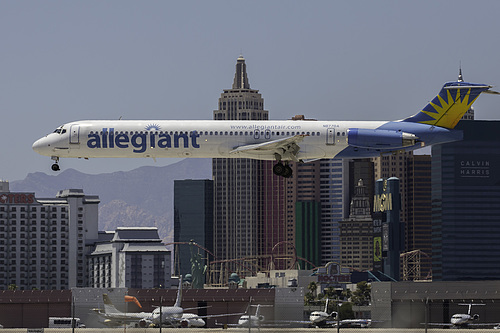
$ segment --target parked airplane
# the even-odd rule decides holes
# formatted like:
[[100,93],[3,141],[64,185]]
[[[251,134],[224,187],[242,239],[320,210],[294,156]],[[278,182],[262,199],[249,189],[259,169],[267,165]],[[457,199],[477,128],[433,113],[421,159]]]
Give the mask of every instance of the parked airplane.
[[484,306],[484,303],[461,303],[457,305],[468,306],[468,312],[465,314],[461,313],[453,314],[450,320],[450,323],[428,323],[432,326],[437,326],[457,328],[466,328],[470,326],[492,326],[496,323],[476,323],[479,319],[479,314],[471,314],[472,306]]
[[264,305],[258,304],[256,305],[251,305],[248,307],[256,307],[256,310],[254,315],[250,315],[249,313],[249,309],[247,309],[247,313],[243,315],[239,318],[237,326],[240,327],[260,327],[266,318],[264,316],[260,314],[260,309],[263,307],[272,307],[272,305]]
[[311,325],[317,327],[323,327],[331,325],[334,325],[337,317],[338,313],[334,311],[335,312],[328,313],[328,307],[329,299],[327,299],[325,304],[325,308],[324,311],[314,311],[310,313],[309,320]]
[[185,313],[184,310],[191,310],[200,309],[200,307],[190,308],[181,308],[182,290],[182,278],[181,276],[176,300],[174,306],[164,306],[155,308],[152,312],[126,313],[119,311],[112,303],[107,294],[103,294],[104,310],[98,309],[92,309],[98,314],[105,318],[104,324],[111,327],[119,327],[119,326],[135,324],[140,327],[160,326],[158,325],[173,327],[204,327],[205,325],[203,318],[210,318],[234,315],[241,315],[241,313],[231,314],[225,314],[201,316],[191,313]]
[[140,326],[141,321],[143,326],[149,326],[150,320],[151,312],[127,313],[118,310],[114,305],[107,294],[103,294],[104,310],[96,308],[92,309],[95,312],[104,318],[104,325],[111,327],[118,327],[126,325],[134,325]]
[[491,86],[464,82],[460,79],[456,82],[449,82],[444,85],[438,95],[419,112],[413,116],[398,121],[299,121],[287,120],[283,121],[203,120],[86,120],[71,122],[58,127],[54,132],[36,141],[32,148],[39,154],[51,157],[55,162],[52,166],[52,170],[59,171],[59,158],[93,158],[106,157],[110,158],[149,157],[154,159],[164,157],[217,158],[246,158],[277,161],[273,168],[274,174],[289,178],[293,172],[288,165],[288,161],[303,162],[310,160],[337,158],[362,158],[413,150],[424,146],[461,140],[464,133],[453,128],[481,93],[497,93],[490,90]]

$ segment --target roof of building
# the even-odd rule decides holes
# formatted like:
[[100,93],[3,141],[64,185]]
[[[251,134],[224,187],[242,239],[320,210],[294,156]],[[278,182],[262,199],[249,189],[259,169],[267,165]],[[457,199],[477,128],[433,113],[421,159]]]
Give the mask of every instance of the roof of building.
[[167,250],[163,244],[156,244],[132,243],[127,243],[120,252],[169,252],[171,251]]
[[115,232],[112,240],[113,242],[126,241],[134,241],[161,242],[158,233],[158,229],[155,227],[118,227]]

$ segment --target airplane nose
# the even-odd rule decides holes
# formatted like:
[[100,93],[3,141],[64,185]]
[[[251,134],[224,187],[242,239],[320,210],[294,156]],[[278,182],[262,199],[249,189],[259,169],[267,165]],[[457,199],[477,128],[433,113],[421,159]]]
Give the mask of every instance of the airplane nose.
[[47,151],[48,145],[45,141],[44,138],[41,138],[33,143],[32,148],[34,151],[42,155],[46,155],[45,154],[46,149]]

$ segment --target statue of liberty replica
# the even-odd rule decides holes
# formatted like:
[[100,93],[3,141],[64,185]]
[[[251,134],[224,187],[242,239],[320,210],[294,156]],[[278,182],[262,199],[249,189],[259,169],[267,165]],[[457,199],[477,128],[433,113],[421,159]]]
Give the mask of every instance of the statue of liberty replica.
[[192,280],[191,287],[194,289],[203,289],[204,283],[204,276],[206,267],[203,263],[203,258],[199,251],[195,251],[194,240],[190,240],[190,250],[191,256],[190,260],[191,264],[191,270]]

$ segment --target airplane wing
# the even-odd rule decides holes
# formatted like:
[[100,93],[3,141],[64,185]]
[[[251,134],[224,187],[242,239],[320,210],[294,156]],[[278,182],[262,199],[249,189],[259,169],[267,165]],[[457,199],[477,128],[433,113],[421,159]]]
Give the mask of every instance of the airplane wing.
[[[455,326],[454,324],[448,323],[427,323],[428,326],[437,326],[445,328]],[[497,323],[468,323],[465,325],[470,326],[493,326],[499,324]],[[425,323],[420,323],[423,325],[425,325]]]
[[225,317],[227,316],[240,316],[246,314],[244,313],[232,313],[228,314],[222,314],[212,315],[198,316],[196,317],[204,319],[207,318]]
[[246,145],[235,147],[229,154],[236,154],[240,153],[249,154],[257,154],[266,153],[270,155],[274,154],[278,154],[283,160],[292,160],[298,162],[297,154],[300,149],[299,143],[303,140],[306,135],[296,135],[294,136],[280,139],[266,142],[258,144]]

